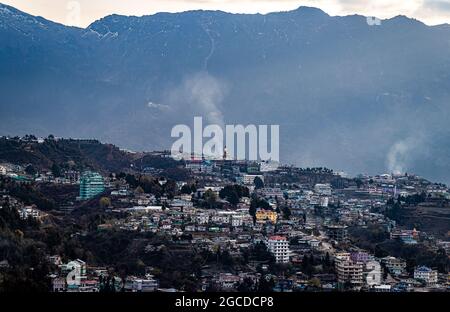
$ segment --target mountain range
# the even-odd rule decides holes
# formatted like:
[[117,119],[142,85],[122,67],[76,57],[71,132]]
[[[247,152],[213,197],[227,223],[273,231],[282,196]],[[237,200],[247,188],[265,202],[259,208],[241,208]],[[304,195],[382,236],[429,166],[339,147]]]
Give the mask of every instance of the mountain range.
[[169,149],[174,139],[169,136],[175,124],[193,124],[193,116],[203,116],[207,123],[228,124],[280,124],[280,161],[306,167],[325,166],[353,173],[412,172],[440,182],[450,182],[450,32],[450,25],[429,26],[404,16],[383,20],[377,25],[358,15],[336,17],[312,7],[301,7],[294,11],[265,14],[232,14],[219,11],[192,11],[180,13],[162,13],[139,17],[112,15],[96,21],[85,29],[66,26],[27,14],[7,5],[0,4],[0,135],[32,134],[45,136],[51,133],[61,137],[93,138],[134,150]]

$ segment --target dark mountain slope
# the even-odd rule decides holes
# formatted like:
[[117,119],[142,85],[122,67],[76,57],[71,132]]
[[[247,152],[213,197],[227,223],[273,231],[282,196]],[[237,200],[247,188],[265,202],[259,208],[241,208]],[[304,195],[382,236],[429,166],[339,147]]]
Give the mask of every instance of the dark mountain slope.
[[369,26],[364,16],[331,17],[319,9],[301,7],[293,11],[263,15],[231,14],[213,11],[195,11],[176,14],[161,13],[142,17],[108,16],[83,29],[67,27],[1,5],[0,13],[0,134],[32,134],[45,135],[52,133],[67,137],[94,137],[132,149],[154,149],[169,148],[171,144],[170,129],[177,123],[192,123],[192,116],[203,115],[208,123],[281,124],[281,160],[305,166],[327,166],[352,172],[411,171],[439,181],[449,182],[447,175],[450,170],[450,132],[447,125],[450,114],[450,29],[446,26],[429,27],[417,21],[401,16],[382,21],[381,26]]

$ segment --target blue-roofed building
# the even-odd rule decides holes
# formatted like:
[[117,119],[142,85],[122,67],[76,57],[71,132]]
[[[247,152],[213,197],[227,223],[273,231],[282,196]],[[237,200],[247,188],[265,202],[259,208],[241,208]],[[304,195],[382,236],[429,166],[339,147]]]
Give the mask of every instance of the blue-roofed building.
[[436,270],[432,270],[432,269],[425,266],[420,266],[415,269],[414,273],[414,277],[415,279],[424,281],[427,285],[434,285],[437,283],[438,279],[438,274]]

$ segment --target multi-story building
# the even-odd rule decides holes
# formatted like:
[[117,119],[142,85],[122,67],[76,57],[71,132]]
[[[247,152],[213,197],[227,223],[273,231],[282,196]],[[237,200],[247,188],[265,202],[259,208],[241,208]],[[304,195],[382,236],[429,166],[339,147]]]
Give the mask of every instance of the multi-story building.
[[256,177],[259,177],[264,183],[264,176],[262,175],[244,175],[243,178],[243,183],[247,185],[251,185],[253,184]]
[[231,223],[232,227],[239,227],[243,226],[244,221],[245,217],[244,215],[232,215],[231,219]]
[[288,263],[289,261],[290,254],[289,243],[286,237],[282,236],[272,236],[270,237],[269,237],[266,243],[267,246],[269,251],[273,254],[277,263]]
[[192,171],[194,173],[210,173],[213,171],[213,167],[211,162],[210,161],[196,160],[188,160],[190,161],[186,161],[185,168]]
[[278,198],[280,199],[284,197],[282,190],[279,188],[263,188],[258,191],[258,193],[262,196],[268,198]]
[[152,275],[148,274],[147,274],[145,278],[128,277],[126,280],[125,285],[124,287],[125,291],[136,292],[153,292],[157,290],[159,286],[159,282]]
[[402,230],[394,229],[394,230],[390,232],[390,238],[393,239],[417,239],[419,236],[419,230],[418,232],[415,228],[412,230]]
[[52,278],[52,291],[55,292],[65,292],[66,290],[66,279],[64,278],[55,276],[55,277]]
[[314,191],[315,193],[320,195],[331,196],[332,192],[332,188],[331,188],[330,184],[316,184],[314,187]]
[[352,261],[349,253],[341,253],[336,255],[335,260],[335,264],[337,275],[338,282],[341,287],[347,284],[350,284],[352,288],[360,288],[363,284],[363,263],[359,262]]
[[30,217],[34,219],[39,219],[41,216],[41,212],[37,209],[31,206],[27,207],[25,207],[18,210],[19,215],[21,219],[25,220],[29,218]]
[[366,252],[358,251],[360,252],[352,252],[350,256],[352,261],[366,263],[372,260],[373,260],[373,256]]
[[414,274],[414,278],[418,280],[423,280],[427,285],[431,286],[436,284],[438,280],[438,274],[436,270],[433,270],[425,266],[420,266],[415,269]]
[[85,171],[80,180],[80,193],[79,200],[87,200],[92,198],[99,194],[101,194],[105,189],[103,177],[97,172]]
[[347,234],[348,236],[347,230],[347,226],[337,225],[331,225],[326,227],[327,234],[330,239],[340,242],[345,242],[347,239]]
[[71,184],[75,184],[79,183],[80,177],[80,175],[78,171],[70,170],[64,172],[64,176],[65,180]]
[[257,221],[264,221],[268,220],[272,222],[272,223],[276,223],[277,221],[277,214],[275,211],[262,209],[258,209],[256,212],[256,217]]
[[389,257],[381,258],[382,262],[386,267],[391,274],[396,275],[402,275],[404,272],[406,268],[406,262],[400,259],[391,256],[387,256]]
[[208,213],[199,213],[201,214],[196,215],[196,220],[197,224],[207,224],[209,223],[209,219],[210,217]]
[[231,215],[224,212],[219,212],[217,213],[212,215],[210,219],[211,223],[220,224],[228,224],[230,223]]

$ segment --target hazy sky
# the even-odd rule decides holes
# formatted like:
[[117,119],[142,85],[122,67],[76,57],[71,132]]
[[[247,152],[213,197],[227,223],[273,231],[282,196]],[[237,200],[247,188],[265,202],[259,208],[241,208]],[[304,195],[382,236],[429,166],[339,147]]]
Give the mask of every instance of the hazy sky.
[[346,15],[355,13],[382,18],[387,18],[401,14],[416,18],[430,25],[445,23],[450,23],[450,0],[0,0],[3,4],[8,4],[33,15],[39,15],[51,20],[65,24],[85,27],[97,19],[113,13],[125,15],[148,15],[163,11],[168,12],[177,12],[195,9],[212,9],[230,12],[251,13],[263,13],[290,10],[302,5],[319,7],[330,15]]

